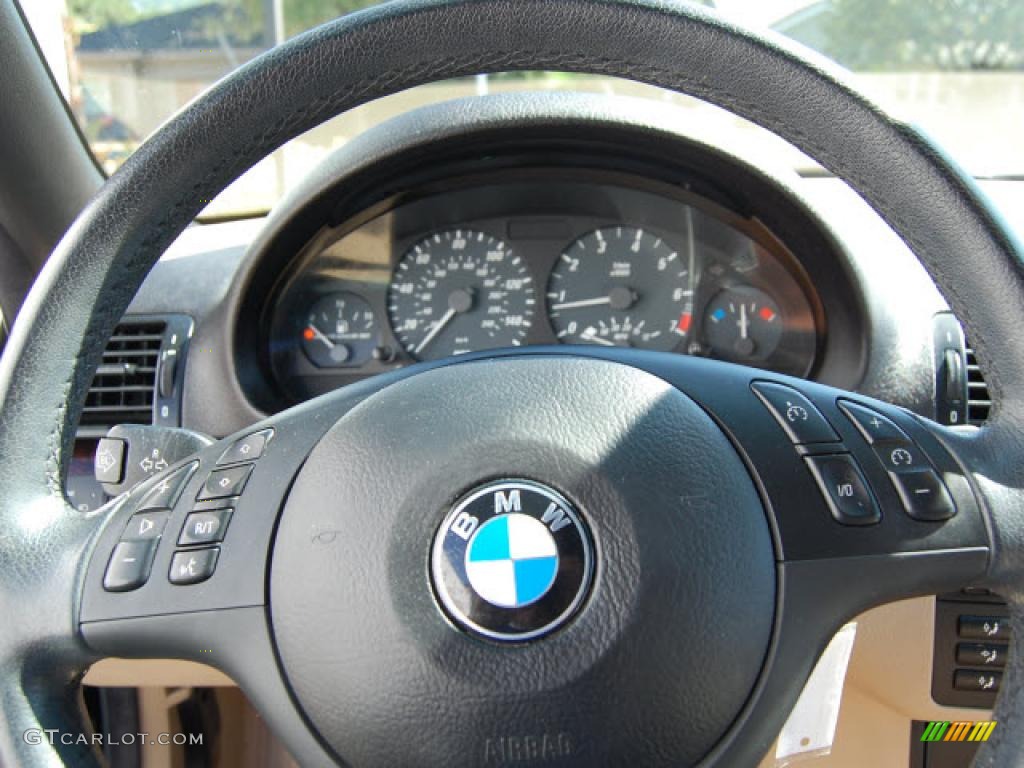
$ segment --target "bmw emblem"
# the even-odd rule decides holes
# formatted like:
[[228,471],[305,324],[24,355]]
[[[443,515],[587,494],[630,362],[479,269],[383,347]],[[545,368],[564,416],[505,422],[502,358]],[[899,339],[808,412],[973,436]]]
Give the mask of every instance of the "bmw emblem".
[[504,480],[475,489],[455,504],[434,538],[431,567],[436,593],[447,614],[456,624],[473,633],[495,640],[519,642],[537,638],[552,631],[569,619],[583,601],[590,584],[594,557],[589,534],[571,503],[553,490],[533,481]]

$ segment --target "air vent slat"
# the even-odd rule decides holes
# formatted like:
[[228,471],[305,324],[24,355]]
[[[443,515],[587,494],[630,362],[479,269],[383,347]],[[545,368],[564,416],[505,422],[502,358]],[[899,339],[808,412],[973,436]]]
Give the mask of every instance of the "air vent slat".
[[156,358],[159,353],[159,343],[157,343],[153,349],[140,349],[126,348],[122,350],[106,350],[103,354],[104,360],[110,359],[125,358],[150,357]]
[[126,321],[119,325],[111,337],[103,354],[102,361],[92,382],[83,411],[82,424],[107,427],[123,423],[152,424],[157,370],[166,323],[159,321]]
[[967,423],[979,426],[987,421],[992,404],[988,389],[973,349],[967,346],[966,351],[968,399],[967,408]]

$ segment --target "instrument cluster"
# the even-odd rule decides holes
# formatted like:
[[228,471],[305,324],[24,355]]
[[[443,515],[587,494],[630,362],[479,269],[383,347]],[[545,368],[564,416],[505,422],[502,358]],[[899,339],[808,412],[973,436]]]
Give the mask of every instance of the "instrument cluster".
[[617,346],[712,357],[798,376],[810,374],[825,326],[820,306],[798,259],[760,223],[683,189],[623,178],[595,180],[562,172],[549,178],[466,185],[397,202],[387,210],[367,212],[338,226],[326,226],[308,243],[279,287],[269,321],[269,361],[280,387],[298,401],[370,375],[414,362],[497,348],[554,343]]

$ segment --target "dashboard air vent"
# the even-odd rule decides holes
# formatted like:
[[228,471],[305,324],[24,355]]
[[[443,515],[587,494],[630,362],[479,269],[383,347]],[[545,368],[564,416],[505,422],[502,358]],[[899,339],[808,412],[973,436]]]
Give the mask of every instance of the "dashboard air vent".
[[126,321],[117,326],[104,351],[102,360],[89,390],[82,417],[82,424],[107,427],[123,423],[153,424],[156,380],[166,322],[155,321]]
[[968,397],[967,412],[967,423],[979,426],[987,420],[991,405],[989,391],[979,366],[973,349],[968,346],[966,349]]

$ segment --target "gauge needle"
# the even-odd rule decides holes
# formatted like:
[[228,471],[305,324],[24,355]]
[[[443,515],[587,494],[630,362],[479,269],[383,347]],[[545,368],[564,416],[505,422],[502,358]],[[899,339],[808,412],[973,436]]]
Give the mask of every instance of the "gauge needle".
[[434,325],[430,331],[413,350],[413,354],[418,355],[443,329],[456,315],[456,309],[450,307],[445,313]]
[[610,296],[604,296],[590,299],[559,303],[551,305],[550,310],[555,311],[605,305],[611,304],[612,300]]
[[320,339],[327,347],[332,349],[335,347],[335,343],[316,327],[314,324],[310,323],[308,327],[312,332],[315,338]]
[[746,305],[741,303],[741,308],[739,324],[741,339],[748,339],[749,321],[746,312]]
[[587,341],[607,346],[615,346],[614,342],[601,338],[596,335],[597,331],[592,325],[583,331],[580,335],[580,340]]

